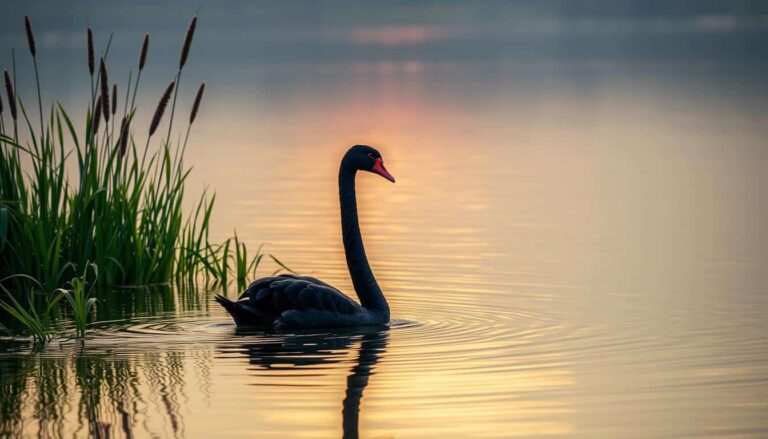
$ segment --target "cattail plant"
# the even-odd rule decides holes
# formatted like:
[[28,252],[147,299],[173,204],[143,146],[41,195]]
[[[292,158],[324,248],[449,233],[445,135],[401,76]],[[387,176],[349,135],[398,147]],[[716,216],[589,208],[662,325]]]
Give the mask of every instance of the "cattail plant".
[[200,86],[196,95],[190,116],[189,124],[192,125],[196,118],[204,92],[205,88],[205,81]]
[[14,139],[18,139],[18,117],[16,101],[14,90],[13,83],[9,74],[5,69],[4,74],[5,85],[9,109],[13,124],[14,128]]
[[25,23],[25,28],[29,49],[33,59],[37,89],[39,112],[41,131],[40,135],[44,137],[45,133],[42,111],[42,102],[38,69],[36,58],[36,46],[33,32],[29,18],[26,16],[24,17]]
[[36,48],[34,36],[29,18],[26,16],[24,17],[25,23],[25,28],[30,52],[34,58],[36,55]]
[[179,66],[179,70],[183,69],[184,65],[186,64],[195,30],[196,28],[197,16],[194,16],[187,30],[181,54]]
[[187,30],[182,48],[179,65],[179,68],[176,79],[176,88],[173,95],[173,102],[172,106],[168,132],[166,141],[167,143],[170,139],[175,111],[176,100],[178,94],[178,90],[182,70],[187,61],[197,22],[197,16],[195,16],[190,23]]
[[104,59],[102,56],[100,63],[100,81],[102,104],[102,108],[104,116],[105,121],[109,123],[110,115],[109,90],[108,83],[108,77]]
[[145,33],[139,57],[139,61],[138,65],[139,71],[137,75],[137,79],[135,84],[132,98],[130,107],[131,111],[135,108],[135,101],[139,84],[141,77],[141,75],[145,65],[148,53],[149,39],[149,34]]
[[100,121],[102,113],[102,107],[103,103],[101,95],[97,97],[94,107],[92,115],[92,131],[94,138],[98,130]]
[[[142,168],[145,161],[147,154],[151,137],[157,129],[161,121],[169,101],[171,93],[172,93],[176,84],[176,80],[172,80],[164,92],[157,106],[150,124],[149,133],[142,158]],[[165,145],[167,149],[168,141],[166,141]],[[157,170],[159,170],[158,166]]]
[[15,96],[11,79],[9,74],[7,70],[5,70],[4,73],[5,84],[8,102],[9,102],[9,107],[11,114],[11,116],[14,120],[17,119],[17,115],[15,101]]
[[149,135],[152,136],[156,130],[163,116],[168,103],[172,92],[176,84],[176,81],[171,81],[171,83],[169,84],[161,97],[152,119],[150,127]]
[[163,116],[171,95],[175,87],[176,81],[172,80],[164,92],[157,106],[150,125],[149,134],[150,138],[154,134],[158,127]]
[[92,30],[89,26],[87,29],[87,60],[90,79],[91,91],[91,104],[93,107],[95,96],[94,83],[93,79],[95,70],[94,47],[93,40],[93,34]]
[[145,65],[148,52],[149,37],[149,33],[145,33],[139,59],[139,63],[138,67],[140,72],[143,70]]
[[101,114],[104,118],[105,126],[104,125],[105,134],[109,134],[109,96],[101,98]]
[[182,156],[185,151],[190,131],[193,124],[197,116],[205,88],[205,81],[200,86],[196,95],[192,108],[190,115],[188,128],[185,136],[184,145],[182,151]]
[[17,121],[17,109],[14,90],[12,81],[10,76],[7,70],[4,71],[4,75],[7,98],[12,119]]
[[200,86],[195,97],[194,101],[190,115],[189,122],[186,133],[182,149],[180,154],[178,155],[179,159],[183,159],[183,157],[186,151],[188,139],[190,134],[191,128],[196,118],[198,113],[205,88],[205,81]]
[[111,103],[111,110],[112,126],[110,127],[110,131],[114,133],[114,125],[116,120],[117,100],[117,84],[115,83],[112,88]]
[[117,142],[120,152],[120,156],[124,157],[126,153],[128,144],[128,140],[130,136],[130,122],[126,115],[124,116],[121,123],[121,127],[119,137]]
[[89,72],[92,79],[95,72],[95,60],[94,53],[93,34],[92,30],[89,26],[87,29],[87,56]]
[[112,116],[114,116],[116,112],[117,106],[117,84],[113,84],[112,90],[112,94],[111,99],[112,99],[111,104],[112,105],[111,112]]

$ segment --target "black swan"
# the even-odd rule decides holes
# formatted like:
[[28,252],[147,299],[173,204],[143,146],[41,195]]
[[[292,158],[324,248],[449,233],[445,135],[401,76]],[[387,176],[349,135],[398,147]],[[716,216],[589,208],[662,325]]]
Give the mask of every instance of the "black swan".
[[339,191],[343,240],[347,264],[356,294],[360,300],[359,304],[332,286],[312,277],[287,274],[259,279],[251,284],[236,302],[217,294],[215,300],[225,308],[233,318],[237,326],[268,327],[276,329],[355,326],[385,324],[390,320],[389,306],[373,274],[366,257],[358,221],[355,188],[355,177],[358,170],[372,172],[380,175],[394,183],[395,179],[385,168],[380,153],[370,146],[356,145],[349,149],[342,159],[339,172]]

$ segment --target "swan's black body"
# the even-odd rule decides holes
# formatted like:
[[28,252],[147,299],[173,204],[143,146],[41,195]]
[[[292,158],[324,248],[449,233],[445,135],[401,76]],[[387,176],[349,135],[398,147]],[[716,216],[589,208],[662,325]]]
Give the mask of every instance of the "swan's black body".
[[216,300],[231,314],[238,326],[248,326],[282,328],[302,328],[355,326],[387,323],[390,317],[388,304],[372,272],[365,253],[358,221],[355,191],[355,177],[358,169],[377,173],[394,182],[394,178],[384,169],[380,153],[369,146],[358,145],[351,148],[342,159],[339,174],[339,189],[343,239],[347,263],[356,294],[360,300],[359,304],[335,288],[315,278],[295,275],[284,275],[264,278],[253,282],[237,301],[232,301],[222,296],[216,296]]

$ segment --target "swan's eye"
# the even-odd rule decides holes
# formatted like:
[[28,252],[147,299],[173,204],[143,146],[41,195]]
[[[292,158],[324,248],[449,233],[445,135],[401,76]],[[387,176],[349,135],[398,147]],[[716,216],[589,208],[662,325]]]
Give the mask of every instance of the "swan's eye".
[[367,153],[368,157],[373,158],[371,159],[375,159],[375,158],[372,153],[368,153],[368,155]]

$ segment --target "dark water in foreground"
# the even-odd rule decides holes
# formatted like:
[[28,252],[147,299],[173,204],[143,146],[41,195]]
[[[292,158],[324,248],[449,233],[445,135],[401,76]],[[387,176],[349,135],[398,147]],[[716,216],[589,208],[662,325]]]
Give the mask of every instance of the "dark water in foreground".
[[[382,16],[344,7],[325,16],[299,14],[305,21],[320,20],[315,28],[275,4],[256,11],[237,3],[206,7],[185,81],[191,98],[198,80],[208,80],[207,96],[190,143],[191,194],[207,185],[218,192],[214,234],[229,237],[233,228],[254,249],[262,242],[291,266],[352,292],[341,247],[336,189],[337,164],[347,145],[366,142],[379,148],[397,184],[366,174],[358,178],[362,228],[371,264],[392,307],[393,325],[359,331],[313,331],[297,334],[239,333],[205,290],[189,294],[120,292],[121,299],[99,304],[99,319],[84,345],[60,338],[41,350],[20,339],[0,339],[0,437],[337,437],[356,430],[365,438],[490,437],[758,438],[768,436],[768,205],[768,76],[763,63],[768,22],[763,15],[740,17],[673,7],[669,17],[604,17],[563,16],[536,21],[538,9],[527,2],[494,3],[500,10],[477,11],[422,2],[401,2]],[[156,34],[143,100],[150,107],[174,70],[175,54],[185,23],[175,10],[130,8],[130,25],[117,12],[91,5],[89,18],[133,39],[115,39],[113,56],[133,62],[142,31]],[[84,68],[50,54],[71,52],[83,58],[80,12],[68,22],[52,11],[45,22],[59,25],[40,43],[42,57],[76,79],[57,84],[66,104],[76,105],[88,83]]]

